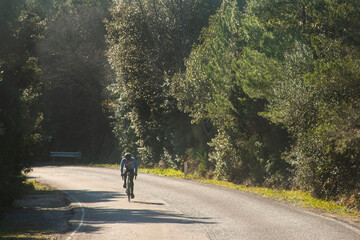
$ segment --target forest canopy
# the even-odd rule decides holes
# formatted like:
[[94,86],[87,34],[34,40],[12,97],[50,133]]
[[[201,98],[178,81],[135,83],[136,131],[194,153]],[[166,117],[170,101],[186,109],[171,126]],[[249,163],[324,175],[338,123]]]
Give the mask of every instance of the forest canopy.
[[21,192],[24,171],[29,171],[34,162],[49,161],[49,151],[82,151],[84,162],[118,163],[124,153],[130,151],[144,167],[161,167],[182,169],[184,156],[188,157],[190,171],[203,177],[220,179],[253,186],[302,189],[322,198],[333,199],[343,196],[353,196],[360,207],[360,2],[356,0],[189,0],[185,1],[157,0],[126,0],[122,1],[80,0],[57,1],[3,0],[0,4],[0,162],[0,211],[7,207]]

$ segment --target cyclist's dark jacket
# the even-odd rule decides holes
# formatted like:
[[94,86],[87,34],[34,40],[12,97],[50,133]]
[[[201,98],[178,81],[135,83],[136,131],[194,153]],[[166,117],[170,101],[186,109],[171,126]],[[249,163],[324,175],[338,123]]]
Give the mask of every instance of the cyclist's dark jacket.
[[124,165],[126,169],[127,170],[133,170],[133,169],[135,170],[135,174],[137,174],[138,168],[137,162],[135,158],[133,157],[131,157],[131,159],[128,163],[124,157],[121,161],[121,173],[124,173]]

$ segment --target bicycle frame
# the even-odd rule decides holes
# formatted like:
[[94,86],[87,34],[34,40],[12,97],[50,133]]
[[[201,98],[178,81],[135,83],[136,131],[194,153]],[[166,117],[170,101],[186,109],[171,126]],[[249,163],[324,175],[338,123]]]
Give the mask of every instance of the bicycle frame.
[[128,201],[130,202],[131,196],[131,188],[133,185],[133,181],[131,181],[131,174],[130,172],[126,172],[126,192],[128,197]]

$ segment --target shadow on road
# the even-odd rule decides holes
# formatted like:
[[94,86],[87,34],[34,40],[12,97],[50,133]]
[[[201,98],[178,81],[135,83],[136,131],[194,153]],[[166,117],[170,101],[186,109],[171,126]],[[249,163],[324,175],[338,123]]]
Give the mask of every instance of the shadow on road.
[[[178,224],[215,224],[215,222],[211,222],[209,218],[194,218],[183,214],[179,214],[167,211],[159,210],[137,209],[105,209],[85,208],[86,215],[84,221],[84,226],[78,232],[92,232],[97,231],[101,228],[92,226],[93,225],[105,224],[122,223],[132,223],[136,224],[147,223],[159,224],[163,223]],[[79,218],[74,220],[80,220]]]
[[70,201],[68,201],[66,195],[57,191],[34,191],[26,195],[14,202],[13,208],[7,210],[0,222],[0,239],[52,239],[57,237],[55,235],[64,234],[72,230],[68,224],[68,220],[73,216],[73,212],[70,206]]
[[163,203],[151,202],[147,202],[134,200],[134,201],[131,202],[134,203],[141,204],[150,205],[165,205]]
[[108,202],[116,200],[120,198],[125,198],[126,195],[116,191],[98,191],[78,190],[63,190],[64,193],[70,195],[70,196],[69,200],[73,201],[73,200],[71,196],[73,196],[77,198],[75,199],[81,203],[89,203],[104,202]]
[[[129,209],[115,208],[93,207],[94,208],[84,207],[85,213],[85,217],[83,223],[83,227],[80,228],[79,232],[94,232],[100,230],[99,224],[130,223],[138,224],[145,223],[152,223],[188,224],[217,224],[209,218],[196,218],[179,213],[176,213],[171,211],[159,209],[154,210],[152,209],[143,209],[144,205],[150,205],[159,206],[164,205],[163,203],[151,202],[144,202],[135,200],[129,203]],[[116,201],[120,198],[124,198],[127,196],[118,192],[104,191],[66,191],[66,193],[76,196],[77,200],[81,203],[88,203],[105,202]],[[78,222],[81,220],[80,214],[75,214],[72,219],[73,221]]]

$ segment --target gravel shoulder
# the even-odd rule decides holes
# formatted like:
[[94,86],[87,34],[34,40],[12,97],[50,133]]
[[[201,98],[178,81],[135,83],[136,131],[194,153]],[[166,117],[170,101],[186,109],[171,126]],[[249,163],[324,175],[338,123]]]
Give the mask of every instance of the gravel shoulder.
[[14,208],[8,211],[0,223],[0,239],[26,239],[51,239],[55,240],[60,239],[68,232],[72,231],[73,227],[68,223],[74,213],[71,203],[65,194],[59,191],[54,190],[49,193],[34,193],[25,195],[22,199],[17,200],[14,204]]

